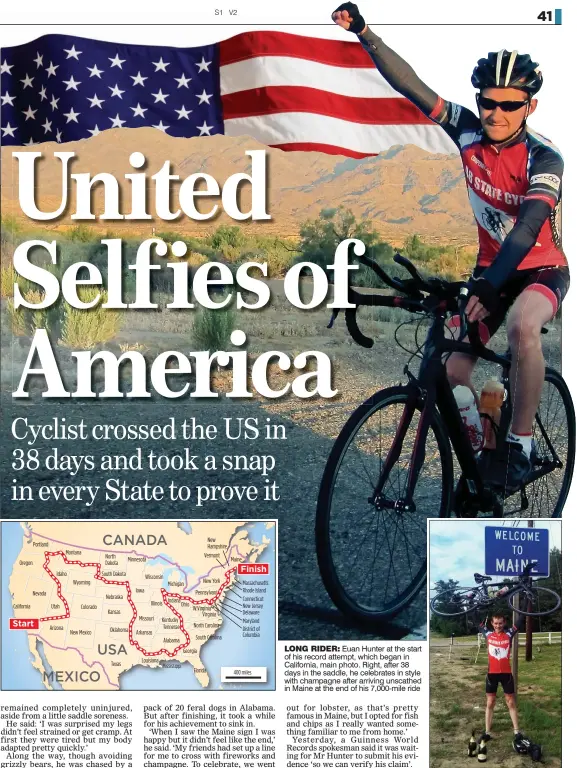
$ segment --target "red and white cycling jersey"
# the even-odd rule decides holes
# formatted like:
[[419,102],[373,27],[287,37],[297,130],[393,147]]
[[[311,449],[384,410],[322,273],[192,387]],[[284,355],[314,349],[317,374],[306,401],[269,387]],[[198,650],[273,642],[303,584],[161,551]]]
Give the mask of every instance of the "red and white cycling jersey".
[[479,236],[478,266],[488,267],[497,255],[505,238],[515,224],[523,200],[541,200],[551,207],[551,214],[540,230],[535,244],[516,269],[522,270],[552,266],[567,266],[567,260],[561,248],[556,219],[561,192],[563,160],[559,150],[547,139],[527,127],[513,141],[495,146],[484,136],[479,117],[469,110],[439,97],[436,105],[430,117],[441,126],[459,147],[465,174],[469,199],[476,219]]
[[488,674],[511,674],[510,657],[511,647],[513,638],[518,631],[517,627],[513,627],[497,634],[493,629],[482,626],[480,630],[484,635],[487,643],[488,655]]

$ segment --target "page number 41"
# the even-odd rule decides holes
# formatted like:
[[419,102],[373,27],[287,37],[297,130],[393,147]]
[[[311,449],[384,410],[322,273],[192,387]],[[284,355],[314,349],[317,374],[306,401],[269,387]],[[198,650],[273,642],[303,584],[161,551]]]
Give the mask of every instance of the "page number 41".
[[537,19],[541,21],[549,21],[549,22],[553,21],[554,12],[550,10],[548,11],[543,11],[538,14]]

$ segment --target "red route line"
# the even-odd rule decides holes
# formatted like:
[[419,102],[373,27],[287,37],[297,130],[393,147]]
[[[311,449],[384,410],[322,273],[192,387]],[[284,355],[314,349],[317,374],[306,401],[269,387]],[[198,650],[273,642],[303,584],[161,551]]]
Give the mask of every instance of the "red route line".
[[132,630],[137,617],[137,611],[133,601],[129,581],[114,581],[108,580],[100,575],[101,563],[85,563],[78,561],[70,561],[61,550],[57,552],[45,552],[45,562],[43,568],[57,585],[57,594],[67,610],[65,615],[40,618],[40,622],[61,620],[70,618],[70,610],[68,602],[62,594],[62,587],[60,582],[50,569],[49,564],[51,557],[61,556],[66,564],[77,565],[83,567],[94,567],[96,571],[95,578],[107,584],[127,587],[127,599],[133,611],[133,615],[129,625],[129,640],[143,655],[151,657],[163,654],[173,657],[181,650],[190,644],[190,637],[184,626],[184,620],[180,613],[168,602],[168,598],[175,598],[181,601],[187,601],[196,605],[204,604],[211,605],[217,602],[226,586],[230,583],[230,574],[234,572],[237,568],[232,568],[225,572],[225,580],[220,586],[214,597],[200,600],[194,600],[189,597],[175,593],[171,593],[161,588],[162,601],[179,620],[179,627],[187,640],[172,651],[163,648],[155,652],[145,651],[132,636]]

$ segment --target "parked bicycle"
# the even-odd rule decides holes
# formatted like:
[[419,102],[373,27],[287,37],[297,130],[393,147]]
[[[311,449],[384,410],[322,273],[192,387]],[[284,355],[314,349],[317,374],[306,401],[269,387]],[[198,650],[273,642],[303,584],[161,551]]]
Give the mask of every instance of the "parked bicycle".
[[[529,562],[516,582],[493,582],[492,577],[476,573],[474,577],[477,587],[463,587],[442,591],[431,600],[430,605],[431,611],[440,617],[454,617],[476,611],[488,612],[495,603],[506,596],[510,608],[521,615],[545,616],[556,612],[561,604],[561,598],[554,590],[534,584],[531,572],[538,562]],[[514,599],[519,594],[519,601],[516,607]]]
[[[572,478],[575,450],[575,415],[569,391],[559,372],[547,367],[542,397],[533,430],[535,449],[533,472],[525,486],[511,494],[486,486],[480,473],[475,455],[447,377],[444,360],[452,351],[471,353],[500,367],[506,394],[497,439],[499,449],[508,431],[512,413],[509,385],[510,354],[499,355],[481,344],[476,323],[467,326],[464,310],[466,299],[460,295],[465,284],[432,277],[425,280],[410,261],[397,254],[394,260],[408,271],[410,279],[391,278],[377,263],[365,256],[360,257],[396,295],[369,294],[350,289],[350,302],[357,306],[345,311],[346,325],[355,342],[368,349],[374,342],[360,331],[357,322],[358,306],[381,306],[401,308],[431,320],[425,340],[412,355],[422,361],[416,375],[405,365],[407,384],[379,390],[353,412],[336,440],[324,470],[316,511],[316,545],[321,577],[335,605],[357,621],[380,622],[404,608],[424,585],[426,574],[426,526],[428,517],[502,515],[560,517]],[[455,312],[461,319],[459,338],[445,338],[445,322]],[[453,451],[457,462],[459,480],[455,485]]]

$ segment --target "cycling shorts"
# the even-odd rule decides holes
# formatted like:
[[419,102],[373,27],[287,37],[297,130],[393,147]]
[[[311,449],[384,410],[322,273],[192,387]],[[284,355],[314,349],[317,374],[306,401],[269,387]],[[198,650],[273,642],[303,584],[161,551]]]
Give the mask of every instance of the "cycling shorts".
[[487,673],[486,678],[486,694],[496,694],[497,692],[499,683],[501,683],[504,694],[515,694],[515,684],[513,675],[510,673]]
[[[545,296],[551,303],[551,319],[554,317],[567,293],[570,284],[569,269],[563,266],[526,270],[518,270],[506,281],[500,292],[501,300],[499,308],[479,323],[479,334],[483,343],[487,343],[489,338],[493,336],[502,324],[509,310],[519,296],[525,291],[529,290],[538,292]],[[454,315],[449,321],[449,327],[454,328],[460,326],[460,319],[458,315]],[[472,277],[476,278],[482,276],[485,267],[475,267]]]

